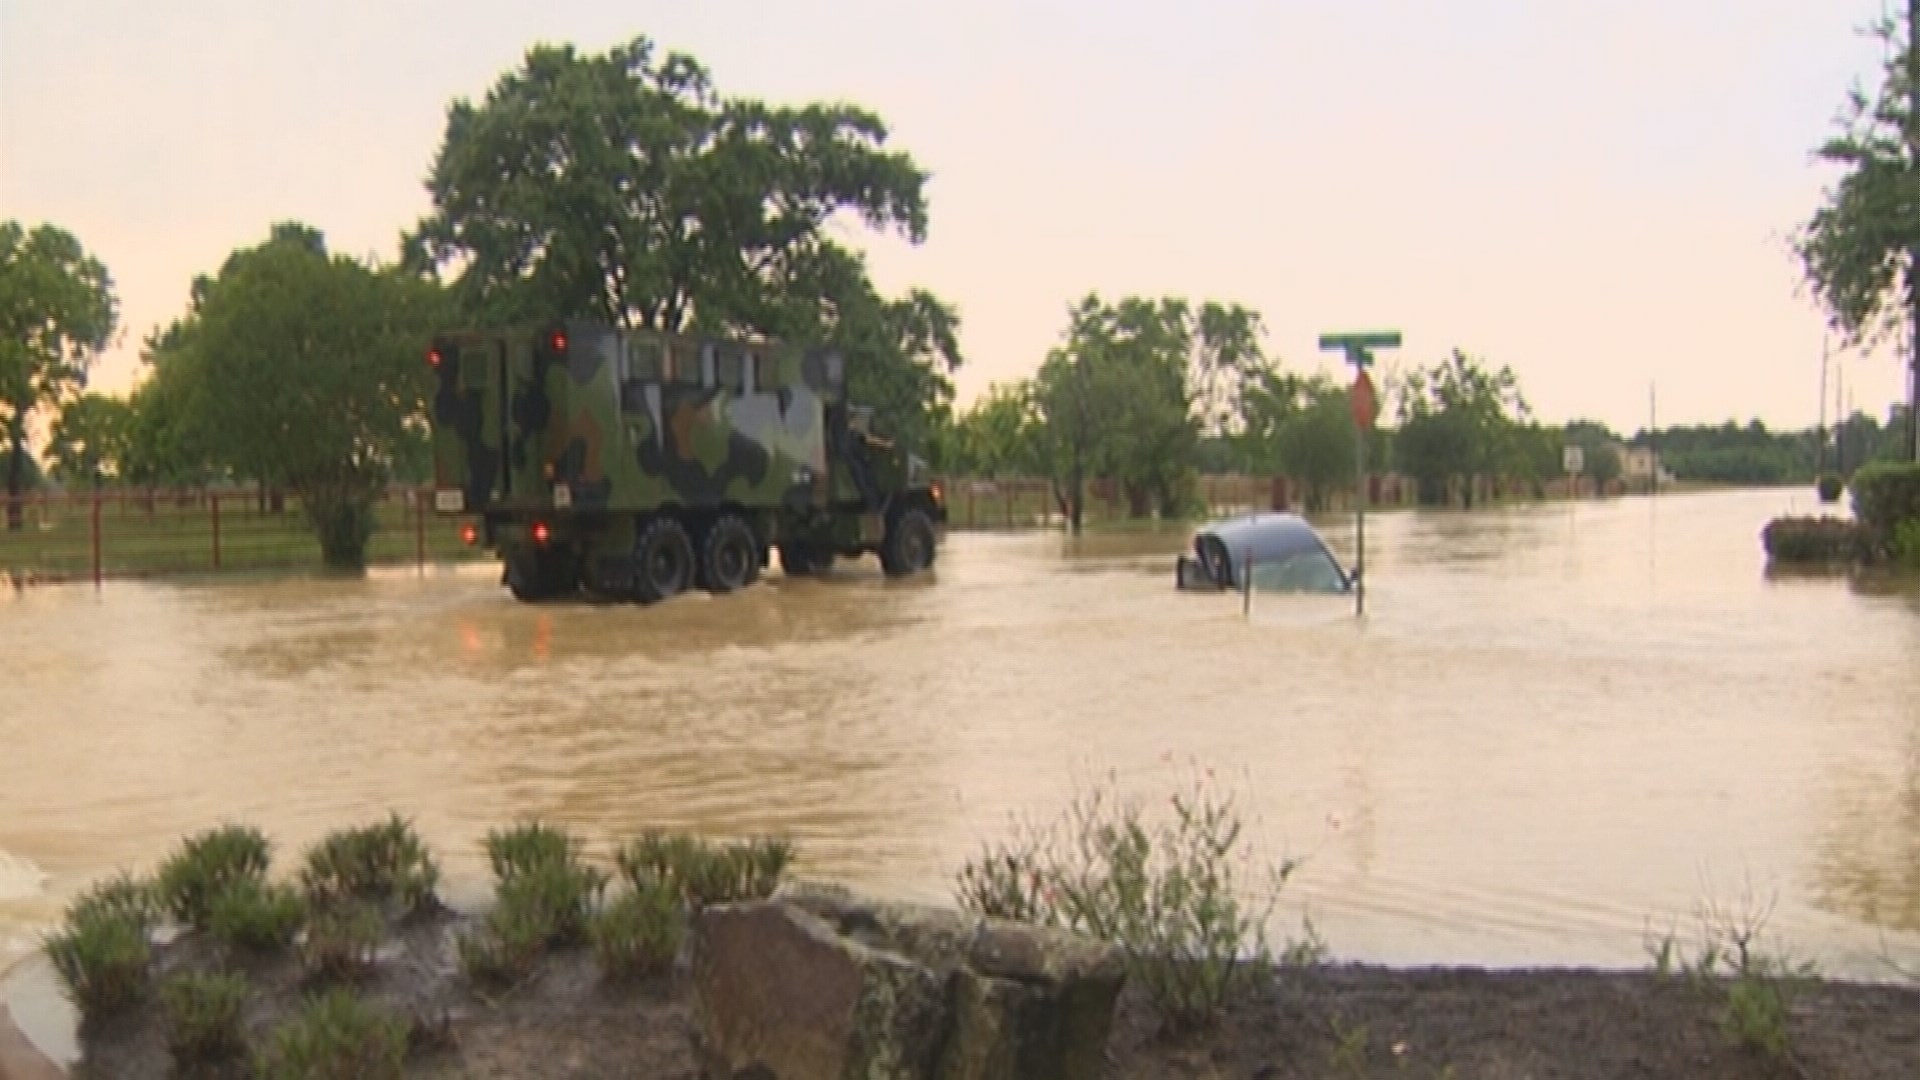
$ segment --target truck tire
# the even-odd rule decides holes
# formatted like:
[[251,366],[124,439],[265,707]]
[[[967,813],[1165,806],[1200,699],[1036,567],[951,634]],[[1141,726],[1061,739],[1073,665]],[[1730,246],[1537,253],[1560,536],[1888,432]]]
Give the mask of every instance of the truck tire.
[[560,551],[532,551],[518,553],[507,560],[504,577],[511,594],[520,602],[531,603],[559,598],[576,592],[580,584],[577,571],[568,553]]
[[637,600],[644,605],[659,602],[687,590],[693,578],[694,556],[692,544],[684,527],[673,517],[660,516],[647,523],[636,540],[634,554],[634,589]]
[[834,557],[833,552],[822,546],[796,541],[779,544],[778,550],[783,573],[789,577],[815,575],[830,568]]
[[737,514],[727,513],[719,517],[705,532],[702,545],[700,575],[706,589],[714,593],[725,593],[749,586],[757,580],[761,560],[758,541],[748,523]]
[[880,556],[884,573],[893,577],[903,576],[931,568],[934,562],[936,538],[931,518],[924,509],[914,506],[904,510],[892,518],[881,547]]

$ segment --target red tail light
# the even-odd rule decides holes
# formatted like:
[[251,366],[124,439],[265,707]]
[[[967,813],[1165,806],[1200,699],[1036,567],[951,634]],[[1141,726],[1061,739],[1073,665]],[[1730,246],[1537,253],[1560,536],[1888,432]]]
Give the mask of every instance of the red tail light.
[[543,523],[535,523],[532,527],[532,536],[535,542],[542,545],[546,544],[550,537],[548,526]]
[[474,525],[469,524],[462,526],[461,535],[462,540],[466,545],[471,546],[477,543],[477,531]]
[[441,366],[443,357],[437,349],[432,349],[427,354],[427,361],[430,366],[437,369]]
[[556,331],[551,335],[550,342],[552,349],[556,352],[564,352],[567,348],[568,344],[568,340],[564,332]]

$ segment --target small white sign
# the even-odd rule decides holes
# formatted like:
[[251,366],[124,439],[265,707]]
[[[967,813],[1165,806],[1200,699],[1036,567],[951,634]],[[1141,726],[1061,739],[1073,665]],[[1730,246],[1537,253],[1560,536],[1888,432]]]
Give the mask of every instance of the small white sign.
[[464,492],[458,489],[440,489],[435,492],[435,509],[441,513],[461,513],[464,509]]
[[1584,472],[1584,449],[1579,446],[1566,446],[1563,450],[1563,471],[1570,475]]
[[569,508],[571,504],[571,493],[570,486],[564,483],[554,484],[553,493],[553,507],[562,509]]

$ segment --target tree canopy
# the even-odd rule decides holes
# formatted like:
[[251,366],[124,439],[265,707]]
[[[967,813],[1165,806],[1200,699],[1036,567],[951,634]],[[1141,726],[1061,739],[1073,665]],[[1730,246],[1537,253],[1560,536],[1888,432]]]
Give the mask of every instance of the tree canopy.
[[829,227],[845,215],[918,244],[927,236],[926,172],[905,153],[889,149],[885,122],[867,109],[845,104],[778,105],[721,95],[698,60],[675,51],[662,55],[644,35],[595,56],[565,46],[536,46],[479,103],[454,102],[427,183],[434,209],[403,242],[409,267],[455,274],[451,288],[467,319],[486,324],[567,317],[598,317],[619,326],[825,342],[842,347],[848,356],[850,392],[872,402],[881,424],[911,440],[926,436],[926,419],[951,401],[949,374],[961,362],[956,309],[922,288],[895,300],[880,296],[869,279],[863,257],[832,237]]
[[19,529],[22,519],[17,501],[26,481],[28,419],[37,408],[57,404],[83,386],[96,354],[109,343],[119,314],[111,276],[99,259],[88,253],[71,233],[51,224],[28,230],[17,222],[0,223],[0,419],[10,451],[6,473],[9,528]]

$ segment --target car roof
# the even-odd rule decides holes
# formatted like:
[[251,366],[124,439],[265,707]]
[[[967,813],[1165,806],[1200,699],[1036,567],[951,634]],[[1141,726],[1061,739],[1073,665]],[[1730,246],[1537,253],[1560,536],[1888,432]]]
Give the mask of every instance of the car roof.
[[1201,527],[1197,534],[1217,538],[1227,549],[1231,558],[1236,562],[1249,555],[1257,561],[1277,559],[1307,551],[1331,552],[1316,530],[1300,515],[1283,512],[1260,512],[1220,520]]

